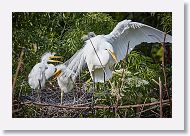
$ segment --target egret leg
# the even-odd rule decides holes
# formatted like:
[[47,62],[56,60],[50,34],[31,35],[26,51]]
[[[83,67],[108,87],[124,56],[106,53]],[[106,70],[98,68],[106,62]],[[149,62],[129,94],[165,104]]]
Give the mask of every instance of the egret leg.
[[34,96],[34,90],[36,89],[32,89],[31,95]]
[[103,76],[104,78],[104,94],[106,91],[106,86],[105,75],[105,71]]
[[95,83],[94,72],[92,73],[93,75],[93,94],[95,91]]
[[73,92],[73,96],[74,100],[73,101],[73,106],[75,104],[76,100],[74,90]]
[[96,113],[94,111],[94,95],[95,89],[95,85],[94,72],[92,72],[93,76],[93,85],[92,98],[91,109],[92,107],[92,114]]
[[63,103],[63,98],[64,92],[65,91],[61,90],[61,106]]
[[95,86],[95,85],[94,72],[93,73],[93,87],[92,98],[92,102],[94,105],[94,98]]
[[39,102],[41,102],[41,98],[39,97],[41,97],[40,93],[41,95],[41,87],[42,89],[40,80],[38,80],[39,82],[39,89],[37,89],[38,99]]
[[37,89],[37,101],[40,102],[40,89]]

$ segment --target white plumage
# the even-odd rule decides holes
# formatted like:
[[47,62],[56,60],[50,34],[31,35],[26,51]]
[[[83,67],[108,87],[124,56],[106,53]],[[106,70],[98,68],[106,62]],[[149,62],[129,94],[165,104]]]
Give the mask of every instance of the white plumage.
[[[104,37],[101,36],[103,35],[99,35],[95,37],[94,37],[89,40],[87,40],[84,49],[84,54],[86,59],[85,60],[87,64],[89,71],[94,82],[104,82],[104,70],[105,72],[105,80],[107,80],[112,77],[112,73],[109,68],[114,59],[114,57],[112,53],[114,52],[113,49],[112,45],[108,42],[106,42]],[[93,43],[93,47],[92,45]],[[95,51],[96,49],[96,53]]]
[[[92,32],[88,37],[84,37],[85,43],[84,47],[77,52],[73,57],[66,62],[67,69],[66,69],[64,74],[68,77],[71,75],[71,71],[75,73],[77,77],[80,72],[85,64],[87,64],[90,73],[92,78],[93,78],[94,82],[104,82],[104,78],[106,81],[112,77],[112,71],[110,70],[110,66],[112,66],[118,59],[118,61],[123,60],[126,54],[127,50],[128,43],[129,45],[129,52],[137,45],[138,45],[143,42],[150,43],[159,43],[164,42],[165,33],[159,30],[144,24],[136,22],[132,22],[131,20],[125,20],[118,23],[111,33],[107,35],[103,35],[91,36]],[[166,42],[172,43],[172,36],[171,36],[167,34],[165,39],[165,43]],[[105,79],[104,76],[104,71],[105,73]]]
[[51,60],[53,58],[61,58],[57,56],[53,56],[56,54],[54,53],[52,53],[48,52],[44,54],[41,58],[41,62],[36,64],[32,69],[28,76],[28,80],[29,86],[33,89],[38,91],[38,96],[39,94],[39,90],[43,88],[45,85],[46,80],[47,80],[54,74],[55,70],[55,66],[52,64],[48,64],[48,62],[59,62],[61,61]]
[[52,64],[46,64],[47,68],[45,71],[45,76],[47,81],[50,77],[52,77],[53,73],[54,74],[56,67]]
[[[144,42],[149,43],[159,43],[164,42],[165,33],[159,30],[144,24],[136,22],[131,22],[131,20],[126,20],[119,22],[117,25],[110,34],[104,36],[106,39],[106,41],[112,44],[114,51],[118,60],[118,61],[123,59],[125,57],[127,49],[128,43],[129,41],[129,52],[137,45]],[[172,42],[172,36],[171,36],[167,34],[166,37],[165,42],[173,43]]]
[[73,73],[72,75],[72,70],[71,72],[70,70],[71,74],[70,76],[67,76],[64,74],[66,70],[66,68],[68,72],[69,68],[68,70],[66,66],[65,64],[59,64],[61,65],[57,65],[56,67],[60,73],[59,74],[57,77],[57,81],[59,86],[61,90],[61,105],[63,102],[63,94],[66,93],[70,92],[74,87],[74,85],[75,79]]
[[47,68],[47,66],[43,63],[39,63],[35,65],[32,69],[28,77],[28,82],[31,88],[34,89],[39,89],[44,87],[46,78],[45,77],[45,71]]

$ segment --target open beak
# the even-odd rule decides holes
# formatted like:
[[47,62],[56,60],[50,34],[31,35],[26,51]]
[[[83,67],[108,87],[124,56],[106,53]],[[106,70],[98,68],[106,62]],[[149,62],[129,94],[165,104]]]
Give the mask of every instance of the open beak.
[[50,56],[49,59],[53,59],[62,58],[64,57],[58,56]]
[[62,75],[62,70],[61,69],[57,69],[55,73],[54,73],[52,77],[53,77],[53,81],[54,80],[61,75]]
[[56,62],[61,63],[61,61],[57,60],[52,60],[55,59],[63,58],[60,56],[50,56],[48,62]]
[[117,58],[115,54],[115,53],[109,50],[108,50],[112,57],[115,61],[117,64],[118,62]]
[[55,60],[48,60],[48,62],[56,62],[61,63],[61,61]]

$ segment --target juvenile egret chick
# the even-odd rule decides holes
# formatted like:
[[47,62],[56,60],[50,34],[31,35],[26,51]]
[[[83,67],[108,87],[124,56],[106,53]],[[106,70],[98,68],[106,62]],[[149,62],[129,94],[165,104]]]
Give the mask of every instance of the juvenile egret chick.
[[59,62],[61,61],[53,60],[53,58],[62,58],[58,56],[54,56],[55,54],[56,53],[52,53],[48,52],[44,54],[41,58],[41,62],[36,64],[32,69],[28,76],[28,82],[30,86],[32,89],[37,91],[38,95],[38,99],[40,100],[40,91],[45,85],[45,81],[51,77],[55,71],[55,66],[52,64],[48,64],[48,62]]
[[[54,79],[58,78],[57,79],[57,81],[59,86],[61,90],[61,104],[62,106],[63,102],[64,93],[67,93],[71,91],[74,87],[75,77],[71,70],[67,69],[66,65],[64,64],[59,64],[61,65],[57,65],[56,68],[57,70],[54,75]],[[70,74],[72,75],[68,76],[63,73],[67,71],[69,71],[72,73]]]

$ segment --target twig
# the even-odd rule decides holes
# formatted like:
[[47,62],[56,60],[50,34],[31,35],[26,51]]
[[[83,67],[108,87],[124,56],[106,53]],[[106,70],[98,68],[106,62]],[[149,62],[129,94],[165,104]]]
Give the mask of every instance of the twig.
[[[161,43],[163,49],[162,58],[162,68],[164,79],[164,84],[165,90],[167,97],[170,101],[170,107],[172,110],[172,101],[169,95],[169,92],[167,84],[166,70],[165,63],[165,44],[167,33],[165,33],[164,38],[163,44],[160,40],[160,44]],[[154,79],[153,81],[160,86],[158,83],[157,81],[156,83]],[[155,38],[157,39],[156,36]]]
[[[34,104],[32,105],[45,106],[50,106],[59,108],[74,109],[89,109],[92,107],[88,106],[83,106],[79,105],[81,106],[73,105],[70,106],[60,105],[46,104],[42,103],[32,102],[26,102],[21,104],[27,105],[31,105]],[[144,107],[149,106],[159,105],[160,104],[160,100],[159,102],[147,103],[143,104],[131,105],[127,105],[119,106],[116,108],[121,109],[134,108],[138,107],[142,107],[144,104]],[[101,105],[97,105],[93,107],[96,109],[112,109],[117,107],[115,106],[107,106]],[[168,104],[169,100],[168,98],[167,100],[163,100],[162,103],[164,105]]]
[[[128,56],[128,52],[130,40],[128,43],[127,50],[123,63],[123,69],[121,79],[121,84],[119,88],[119,93],[116,97],[116,105],[115,103],[116,106],[117,108],[118,107],[119,99],[119,98],[121,95],[121,90],[123,87],[123,85],[125,76],[124,72],[125,74],[125,68]],[[117,116],[117,110],[119,109],[116,108],[115,110],[115,116]],[[119,95],[119,96],[118,97],[118,95]]]
[[160,97],[160,118],[164,117],[163,116],[163,113],[162,106],[163,108],[162,104],[163,106],[162,95],[162,84],[159,76],[159,83]]
[[167,96],[169,100],[169,95],[167,87],[167,81],[165,69],[165,42],[167,34],[166,32],[164,35],[164,39],[163,44],[159,39],[159,38],[154,35],[149,35],[147,36],[151,36],[158,40],[161,44],[163,49],[162,58],[162,68],[164,76],[165,84],[165,86],[164,84],[166,91],[167,89]]
[[146,102],[147,98],[146,98],[144,102],[144,104],[141,108],[139,115],[140,118],[142,112],[144,108],[144,106]]
[[166,32],[164,35],[164,39],[163,44],[159,39],[159,38],[154,35],[149,35],[147,36],[151,36],[158,40],[161,44],[163,49],[162,58],[162,68],[164,76],[165,84],[166,85],[164,85],[166,90],[168,99],[169,99],[169,95],[167,85],[167,81],[165,67],[165,42],[167,34]]
[[25,48],[22,48],[22,49],[19,59],[18,65],[16,71],[16,73],[13,80],[12,89],[12,99],[14,99],[14,95],[15,91],[16,83],[19,71],[22,63],[22,59],[25,51]]
[[169,98],[169,94],[167,84],[167,80],[165,66],[165,45],[166,35],[168,34],[165,33],[164,37],[164,41],[165,42],[161,43],[163,49],[162,58],[162,67],[164,78],[164,83],[165,81],[164,85],[166,92],[168,100]]
[[156,112],[152,110],[150,111],[157,115],[159,116],[160,115]]
[[168,33],[165,33],[164,38],[164,42],[162,43],[161,44],[164,51],[163,50],[162,59],[162,67],[164,78],[164,85],[166,93],[167,98],[170,100],[170,110],[172,110],[172,101],[169,95],[169,92],[167,82],[166,70],[165,61],[165,50],[166,50],[165,46],[165,42],[167,34]]
[[[142,111],[141,110],[141,114],[148,111],[152,110],[158,107],[159,107],[159,105],[155,105],[157,106],[154,106],[150,108],[146,109]],[[169,103],[163,103],[163,107],[171,104]],[[139,114],[138,112],[137,114]]]
[[125,81],[123,81],[125,77],[125,73],[124,75],[125,71],[125,68],[124,67],[125,67],[127,62],[128,56],[129,45],[130,41],[128,42],[127,51],[124,59],[123,66],[123,68],[121,80],[122,82],[119,90],[119,94],[120,94],[120,90],[123,86],[123,82]]
[[152,79],[152,81],[154,81],[159,87],[159,84],[156,80]]

